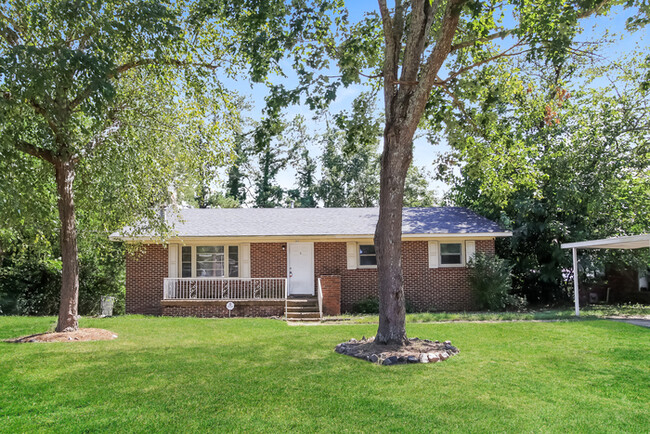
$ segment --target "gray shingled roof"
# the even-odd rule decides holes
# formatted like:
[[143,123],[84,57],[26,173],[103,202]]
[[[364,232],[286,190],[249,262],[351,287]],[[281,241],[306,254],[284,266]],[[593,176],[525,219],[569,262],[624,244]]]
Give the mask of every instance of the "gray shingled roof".
[[[378,218],[378,208],[266,208],[240,209],[180,209],[180,220],[170,212],[168,218],[173,226],[177,237],[227,236],[279,236],[350,235],[373,236]],[[455,207],[435,207],[431,208],[405,208],[403,216],[403,234],[455,234],[498,233],[503,235],[505,231],[497,224],[465,208]]]

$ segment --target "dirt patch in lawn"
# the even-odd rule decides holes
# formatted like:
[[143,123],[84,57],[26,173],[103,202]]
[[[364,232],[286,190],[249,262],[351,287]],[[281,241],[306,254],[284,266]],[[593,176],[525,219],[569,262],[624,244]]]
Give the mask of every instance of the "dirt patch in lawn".
[[92,328],[81,328],[73,332],[53,332],[30,335],[7,340],[6,342],[15,343],[38,343],[61,342],[99,341],[116,339],[118,335],[108,330]]
[[358,341],[355,339],[340,344],[336,346],[335,351],[341,354],[347,355],[383,365],[388,365],[412,363],[433,363],[446,360],[452,356],[459,353],[459,349],[451,345],[450,341],[441,342],[424,339],[414,338],[409,339],[408,345],[381,345],[374,342],[374,337],[366,339],[365,337]]

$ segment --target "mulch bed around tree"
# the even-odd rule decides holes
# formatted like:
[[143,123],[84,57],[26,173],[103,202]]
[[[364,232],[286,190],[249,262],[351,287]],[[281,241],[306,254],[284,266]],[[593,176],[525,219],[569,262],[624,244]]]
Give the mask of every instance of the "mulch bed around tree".
[[450,357],[459,353],[459,349],[451,345],[451,341],[446,341],[442,343],[425,339],[413,338],[409,339],[409,343],[405,345],[382,345],[374,343],[374,337],[368,338],[363,337],[360,341],[353,339],[347,342],[342,343],[336,346],[335,351],[341,354],[347,355],[365,360],[382,365],[388,365],[412,363],[433,363],[446,360]]
[[108,330],[92,328],[81,328],[73,332],[52,332],[37,334],[6,340],[6,342],[15,343],[38,343],[61,342],[99,341],[116,339],[118,335]]

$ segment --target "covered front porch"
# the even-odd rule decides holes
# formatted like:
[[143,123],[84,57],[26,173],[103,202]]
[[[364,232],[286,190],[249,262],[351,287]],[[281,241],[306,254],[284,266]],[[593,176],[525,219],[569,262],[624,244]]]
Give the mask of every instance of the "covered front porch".
[[186,278],[170,277],[164,279],[163,299],[161,303],[163,316],[227,317],[232,316],[269,316],[286,317],[287,293],[288,283],[286,278],[236,278],[214,277],[190,277]]
[[206,278],[202,277],[194,278],[165,278],[163,300],[224,300],[229,301],[252,300],[285,300],[287,296],[287,278],[225,278],[221,277],[213,278]]
[[[321,278],[317,279],[317,295],[289,295],[289,279],[285,278],[177,278],[164,278],[163,300],[161,301],[162,315],[169,316],[226,317],[235,316],[271,316],[282,317],[286,320],[321,320],[323,315],[323,284]],[[324,286],[329,289],[332,285],[329,280],[330,276],[326,276]],[[340,281],[336,287],[340,294]]]

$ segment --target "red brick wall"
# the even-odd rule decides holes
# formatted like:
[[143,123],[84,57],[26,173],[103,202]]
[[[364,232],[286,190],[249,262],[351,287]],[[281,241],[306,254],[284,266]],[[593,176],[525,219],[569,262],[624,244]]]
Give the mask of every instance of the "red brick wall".
[[164,278],[168,276],[168,255],[167,248],[159,244],[148,244],[134,254],[127,254],[126,261],[126,314],[135,314],[160,315],[162,311],[160,303],[163,297],[163,288]]
[[[450,267],[428,268],[428,243],[424,241],[404,241],[403,246],[403,265],[405,297],[416,311],[441,310],[469,310],[475,307],[467,281],[468,268],[462,267]],[[357,302],[369,297],[377,297],[378,286],[376,269],[347,269],[346,242],[328,242],[326,243],[315,243],[315,270],[316,278],[322,275],[341,275],[341,311],[350,311]],[[494,240],[482,240],[476,242],[476,252],[494,253]]]
[[[403,245],[403,267],[406,298],[415,310],[466,310],[474,308],[472,295],[467,283],[467,267],[428,269],[428,243],[424,241],[405,241]],[[166,307],[164,313],[161,304],[163,289],[163,280],[167,275],[168,254],[166,248],[157,244],[151,244],[134,256],[128,254],[126,264],[126,313],[180,315],[185,314],[199,316],[228,316],[224,308]],[[340,302],[341,312],[350,311],[355,303],[369,297],[376,297],[378,289],[376,269],[347,270],[346,242],[315,242],[314,247],[315,284],[321,275],[337,275],[341,278]],[[251,243],[251,277],[286,277],[287,263],[286,243]],[[238,313],[239,316],[261,315],[259,316],[278,315],[278,307],[265,309],[253,307]],[[494,240],[476,241],[476,252],[494,253]]]
[[[163,302],[162,314],[166,316],[190,316],[207,318],[220,317],[229,317],[229,313],[225,306],[226,302],[215,301],[203,302],[168,302]],[[230,317],[283,317],[285,308],[284,301],[280,302],[240,302],[234,301],[235,307],[230,313]]]
[[320,275],[322,293],[323,295],[323,313],[326,315],[340,315],[341,311],[341,277],[337,275]]
[[287,260],[286,243],[251,243],[250,255],[251,273],[251,278],[286,278],[287,274]]
[[377,280],[377,273],[376,269],[363,269],[347,270],[347,263],[346,242],[315,242],[314,249],[315,262],[314,266],[316,278],[322,275],[337,275],[341,276],[341,312],[350,311],[353,305],[360,300],[373,296],[377,296],[378,287]]

